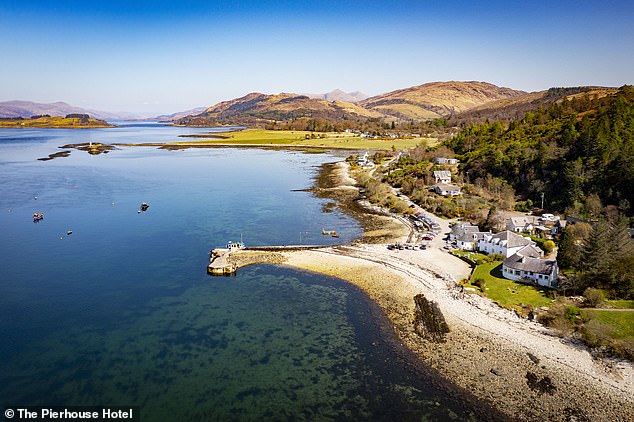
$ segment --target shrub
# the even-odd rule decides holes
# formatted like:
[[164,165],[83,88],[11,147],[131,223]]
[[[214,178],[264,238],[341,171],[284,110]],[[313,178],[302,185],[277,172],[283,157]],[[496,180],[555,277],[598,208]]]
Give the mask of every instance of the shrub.
[[[556,303],[547,310],[547,311],[538,315],[538,321],[543,324],[555,330],[558,335],[562,337],[571,333],[574,329],[574,325],[569,317],[573,320],[576,316],[575,313],[578,315],[578,308],[576,308],[577,312],[575,311],[575,307],[567,306],[563,303]],[[570,310],[567,308],[574,308]]]
[[590,288],[586,288],[583,294],[589,306],[594,307],[598,307],[603,304],[606,298],[605,294],[602,290],[594,288],[588,287]]
[[582,337],[584,341],[588,346],[592,347],[596,347],[609,344],[611,340],[611,327],[603,322],[596,320],[592,320],[584,324],[582,331]]
[[533,201],[529,199],[525,201],[520,201],[515,204],[515,209],[516,211],[525,212],[531,211],[531,210],[533,206]]
[[483,292],[485,291],[486,287],[486,281],[482,278],[475,278],[477,279],[473,280],[472,284],[476,286]]
[[572,306],[566,306],[564,311],[564,315],[565,319],[573,323],[574,323],[577,317],[580,316],[580,310],[578,307]]
[[548,240],[543,243],[543,248],[546,253],[549,254],[553,251],[555,247],[555,243],[551,240]]

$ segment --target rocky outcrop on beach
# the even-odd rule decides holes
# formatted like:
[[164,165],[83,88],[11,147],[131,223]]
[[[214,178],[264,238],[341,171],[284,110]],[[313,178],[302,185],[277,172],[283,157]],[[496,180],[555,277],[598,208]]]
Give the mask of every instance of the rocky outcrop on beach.
[[423,338],[439,343],[445,341],[445,335],[450,331],[442,313],[439,308],[437,303],[428,301],[423,294],[419,294],[414,297],[415,306],[414,315],[414,331]]

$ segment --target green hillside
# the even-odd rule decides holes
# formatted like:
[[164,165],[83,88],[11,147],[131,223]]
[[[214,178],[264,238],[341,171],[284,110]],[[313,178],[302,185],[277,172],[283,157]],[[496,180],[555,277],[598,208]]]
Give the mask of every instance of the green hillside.
[[511,184],[519,194],[536,202],[544,195],[546,208],[557,211],[582,207],[591,199],[598,197],[604,205],[615,205],[631,216],[634,199],[634,87],[625,85],[615,93],[601,98],[581,95],[551,104],[534,112],[528,112],[522,119],[505,123],[498,121],[468,126],[446,144],[457,153],[462,165],[462,172],[472,181],[485,178],[490,174]]

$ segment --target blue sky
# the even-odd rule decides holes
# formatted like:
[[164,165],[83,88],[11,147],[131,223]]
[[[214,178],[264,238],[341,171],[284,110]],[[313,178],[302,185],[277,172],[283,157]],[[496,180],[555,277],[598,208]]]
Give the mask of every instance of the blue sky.
[[323,93],[336,88],[373,95],[428,82],[452,80],[479,80],[530,92],[556,86],[596,85],[617,86],[634,83],[634,1],[540,1],[371,1],[167,1],[56,1],[0,0],[0,101],[18,99],[42,102],[65,101],[75,105],[113,111],[132,111],[150,114],[173,112],[199,106],[207,106],[253,92]]

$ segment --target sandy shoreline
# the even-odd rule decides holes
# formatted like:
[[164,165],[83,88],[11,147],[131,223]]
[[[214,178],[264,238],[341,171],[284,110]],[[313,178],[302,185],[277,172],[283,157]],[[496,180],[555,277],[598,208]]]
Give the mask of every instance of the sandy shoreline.
[[[361,288],[384,310],[402,342],[428,365],[457,386],[488,402],[511,420],[588,421],[634,421],[634,367],[628,362],[593,358],[585,347],[559,338],[538,323],[525,320],[483,298],[464,294],[455,282],[469,275],[470,269],[464,262],[435,247],[425,251],[388,251],[381,242],[407,236],[408,228],[388,216],[366,216],[359,221],[368,232],[360,244],[316,250],[284,253],[285,265],[341,278]],[[414,330],[414,296],[421,293],[438,304],[450,328],[445,342],[435,343],[422,339]],[[358,195],[347,173],[346,163],[338,163],[329,170],[329,183],[320,182],[323,195],[350,201]]]

